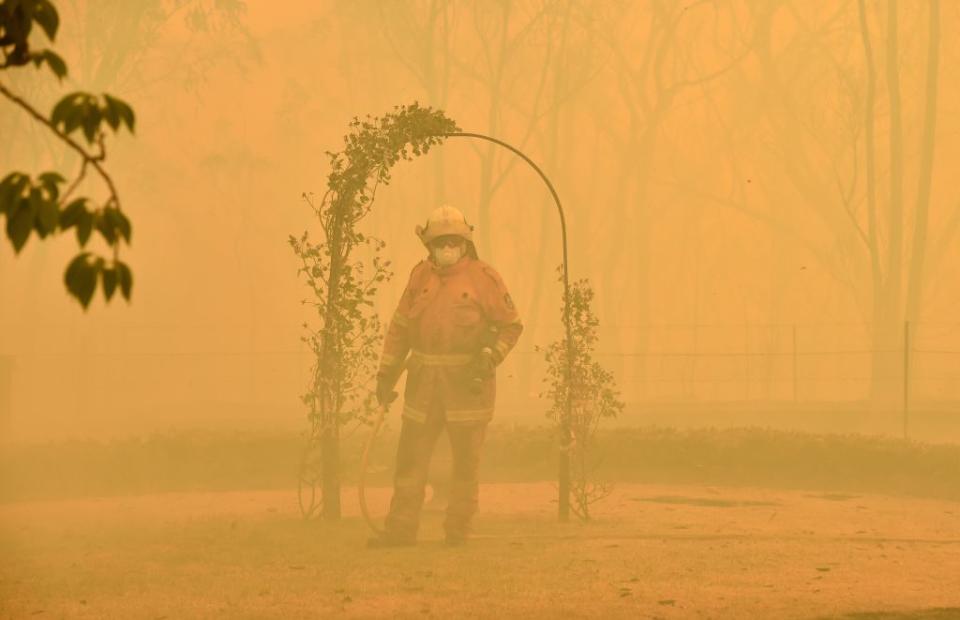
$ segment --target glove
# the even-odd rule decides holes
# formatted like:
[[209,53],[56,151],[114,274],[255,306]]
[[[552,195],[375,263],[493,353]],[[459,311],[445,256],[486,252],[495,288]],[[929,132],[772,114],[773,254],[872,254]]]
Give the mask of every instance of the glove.
[[397,392],[393,391],[393,382],[386,376],[381,375],[377,377],[376,394],[378,404],[385,407],[389,406],[398,396]]
[[482,378],[488,378],[494,375],[497,362],[491,349],[483,348],[474,360],[474,364],[475,376]]
[[472,392],[479,392],[483,381],[493,376],[497,365],[497,361],[494,357],[492,350],[488,348],[485,348],[473,358],[469,367],[469,379]]

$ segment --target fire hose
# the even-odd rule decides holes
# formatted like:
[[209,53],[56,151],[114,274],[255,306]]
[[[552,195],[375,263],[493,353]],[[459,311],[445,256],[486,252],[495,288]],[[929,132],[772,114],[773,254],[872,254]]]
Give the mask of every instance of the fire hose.
[[[385,416],[389,409],[389,403],[382,403],[376,409],[374,422],[369,436],[363,450],[361,459],[358,483],[358,495],[361,512],[367,524],[376,535],[382,534],[383,530],[373,519],[370,514],[368,508],[365,495],[366,477],[371,449],[384,421]],[[394,399],[397,393],[393,392]]]
[[[358,499],[362,515],[367,524],[375,534],[379,535],[383,533],[383,529],[378,525],[370,515],[365,496],[366,478],[369,462],[369,458],[372,447],[379,433],[391,404],[396,400],[398,392],[390,390],[387,402],[379,403],[375,412],[375,416],[372,428],[362,453],[358,481]],[[408,368],[408,362],[405,362],[394,380],[394,386],[399,378]]]

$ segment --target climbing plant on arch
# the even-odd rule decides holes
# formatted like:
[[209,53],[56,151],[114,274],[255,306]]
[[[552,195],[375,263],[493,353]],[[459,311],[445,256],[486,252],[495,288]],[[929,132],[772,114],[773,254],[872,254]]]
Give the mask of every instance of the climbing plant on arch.
[[[327,178],[327,191],[317,202],[311,193],[303,196],[319,221],[323,236],[315,242],[306,231],[298,237],[290,235],[289,242],[301,262],[299,270],[314,295],[303,303],[315,309],[317,325],[305,324],[304,342],[312,349],[315,359],[308,388],[302,399],[308,408],[309,432],[300,471],[300,504],[303,515],[308,518],[318,514],[329,520],[340,518],[340,429],[350,421],[362,421],[372,414],[367,385],[375,371],[382,327],[372,302],[380,286],[393,276],[389,261],[382,259],[383,242],[358,232],[358,224],[370,213],[378,188],[391,182],[391,168],[401,160],[411,160],[450,138],[474,138],[498,144],[525,160],[547,185],[555,201],[560,218],[562,235],[564,303],[569,304],[566,222],[558,194],[541,169],[523,153],[504,141],[481,134],[464,132],[441,111],[415,104],[395,107],[394,111],[377,118],[353,119],[341,152],[328,152],[331,171]],[[560,416],[559,483],[559,517],[565,521],[569,515],[570,480],[568,448],[570,440],[570,403],[568,398],[564,414]],[[569,308],[564,313],[567,347],[572,346]],[[365,263],[355,252],[363,246],[372,257]]]

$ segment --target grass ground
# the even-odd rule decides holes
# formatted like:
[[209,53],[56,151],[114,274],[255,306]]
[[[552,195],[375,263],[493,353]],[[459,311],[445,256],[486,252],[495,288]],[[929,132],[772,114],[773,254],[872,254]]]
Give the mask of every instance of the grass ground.
[[[368,531],[356,512],[352,488],[344,491],[346,515],[340,524],[301,521],[291,490],[177,493],[107,498],[6,502],[0,508],[0,617],[141,618],[239,617],[246,618],[351,617],[533,618],[550,617],[644,618],[960,618],[960,503],[950,500],[721,486],[622,483],[596,509],[596,522],[560,524],[555,521],[554,490],[549,483],[484,484],[476,538],[465,548],[447,549],[440,544],[440,513],[426,513],[418,547],[374,552],[363,548]],[[380,487],[368,492],[374,514],[384,512],[390,490]]]

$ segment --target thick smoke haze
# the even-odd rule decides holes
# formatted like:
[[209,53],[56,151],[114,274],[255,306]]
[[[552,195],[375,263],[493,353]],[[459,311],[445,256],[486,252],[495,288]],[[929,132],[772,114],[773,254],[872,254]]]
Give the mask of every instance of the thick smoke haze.
[[[960,618],[960,41],[960,0],[0,0],[0,441],[0,618],[758,618],[944,620]],[[93,302],[81,307],[84,267],[75,231],[107,207],[111,193],[90,165],[97,147],[86,125],[69,134],[93,151],[83,158],[50,127],[68,129],[77,91],[117,96],[136,110],[135,132],[105,130],[106,167],[133,228],[131,244],[106,245],[111,228],[95,230],[86,249],[105,259]],[[22,177],[53,170],[94,202],[79,216],[62,196],[10,193]],[[119,258],[133,270],[132,299],[103,300]],[[60,82],[50,55],[36,68],[25,49],[58,52],[70,69]],[[571,288],[560,284],[565,232]],[[98,99],[100,108],[108,126],[116,104]],[[402,142],[414,155],[389,167]],[[383,261],[390,261],[390,281],[377,283]]]
[[[813,419],[821,430],[900,432],[906,321],[910,322],[909,394],[918,429],[960,400],[960,254],[956,233],[960,207],[954,176],[960,162],[960,48],[955,36],[960,4],[942,3],[936,59],[930,56],[931,27],[925,2],[900,4],[896,61],[890,59],[887,4],[867,2],[865,16],[873,54],[873,179],[867,173],[866,120],[870,76],[857,2],[737,2],[678,4],[593,2],[305,2],[188,3],[104,1],[63,3],[57,48],[72,68],[62,85],[33,67],[5,72],[3,78],[45,110],[71,89],[113,92],[130,101],[138,113],[137,133],[110,141],[109,165],[135,230],[127,259],[135,275],[133,303],[95,301],[86,313],[64,291],[62,272],[76,250],[72,235],[41,243],[33,239],[19,256],[0,244],[0,434],[4,441],[120,437],[183,429],[302,429],[311,356],[300,338],[311,315],[287,236],[318,228],[300,194],[324,192],[329,168],[325,152],[339,150],[353,116],[378,115],[412,101],[442,109],[466,131],[485,132],[517,145],[551,177],[567,211],[571,277],[591,280],[601,327],[598,359],[614,373],[627,407],[616,423],[732,424],[731,412],[748,412],[750,422],[802,427]],[[397,274],[376,302],[386,318],[393,311],[410,268],[425,254],[413,231],[438,204],[454,204],[477,226],[479,252],[504,274],[527,329],[502,374],[497,422],[542,423],[540,347],[560,336],[558,266],[561,254],[559,221],[547,190],[533,172],[509,153],[484,143],[453,139],[428,155],[396,166],[392,183],[381,189],[365,230],[385,240]],[[18,108],[0,103],[0,170],[73,169],[79,164]],[[893,132],[903,140],[899,159],[890,155]],[[902,179],[902,198],[891,198],[893,178]],[[927,74],[934,61],[938,80],[933,90]],[[822,413],[830,407],[848,412],[832,418]],[[929,174],[929,198],[920,190]]]

